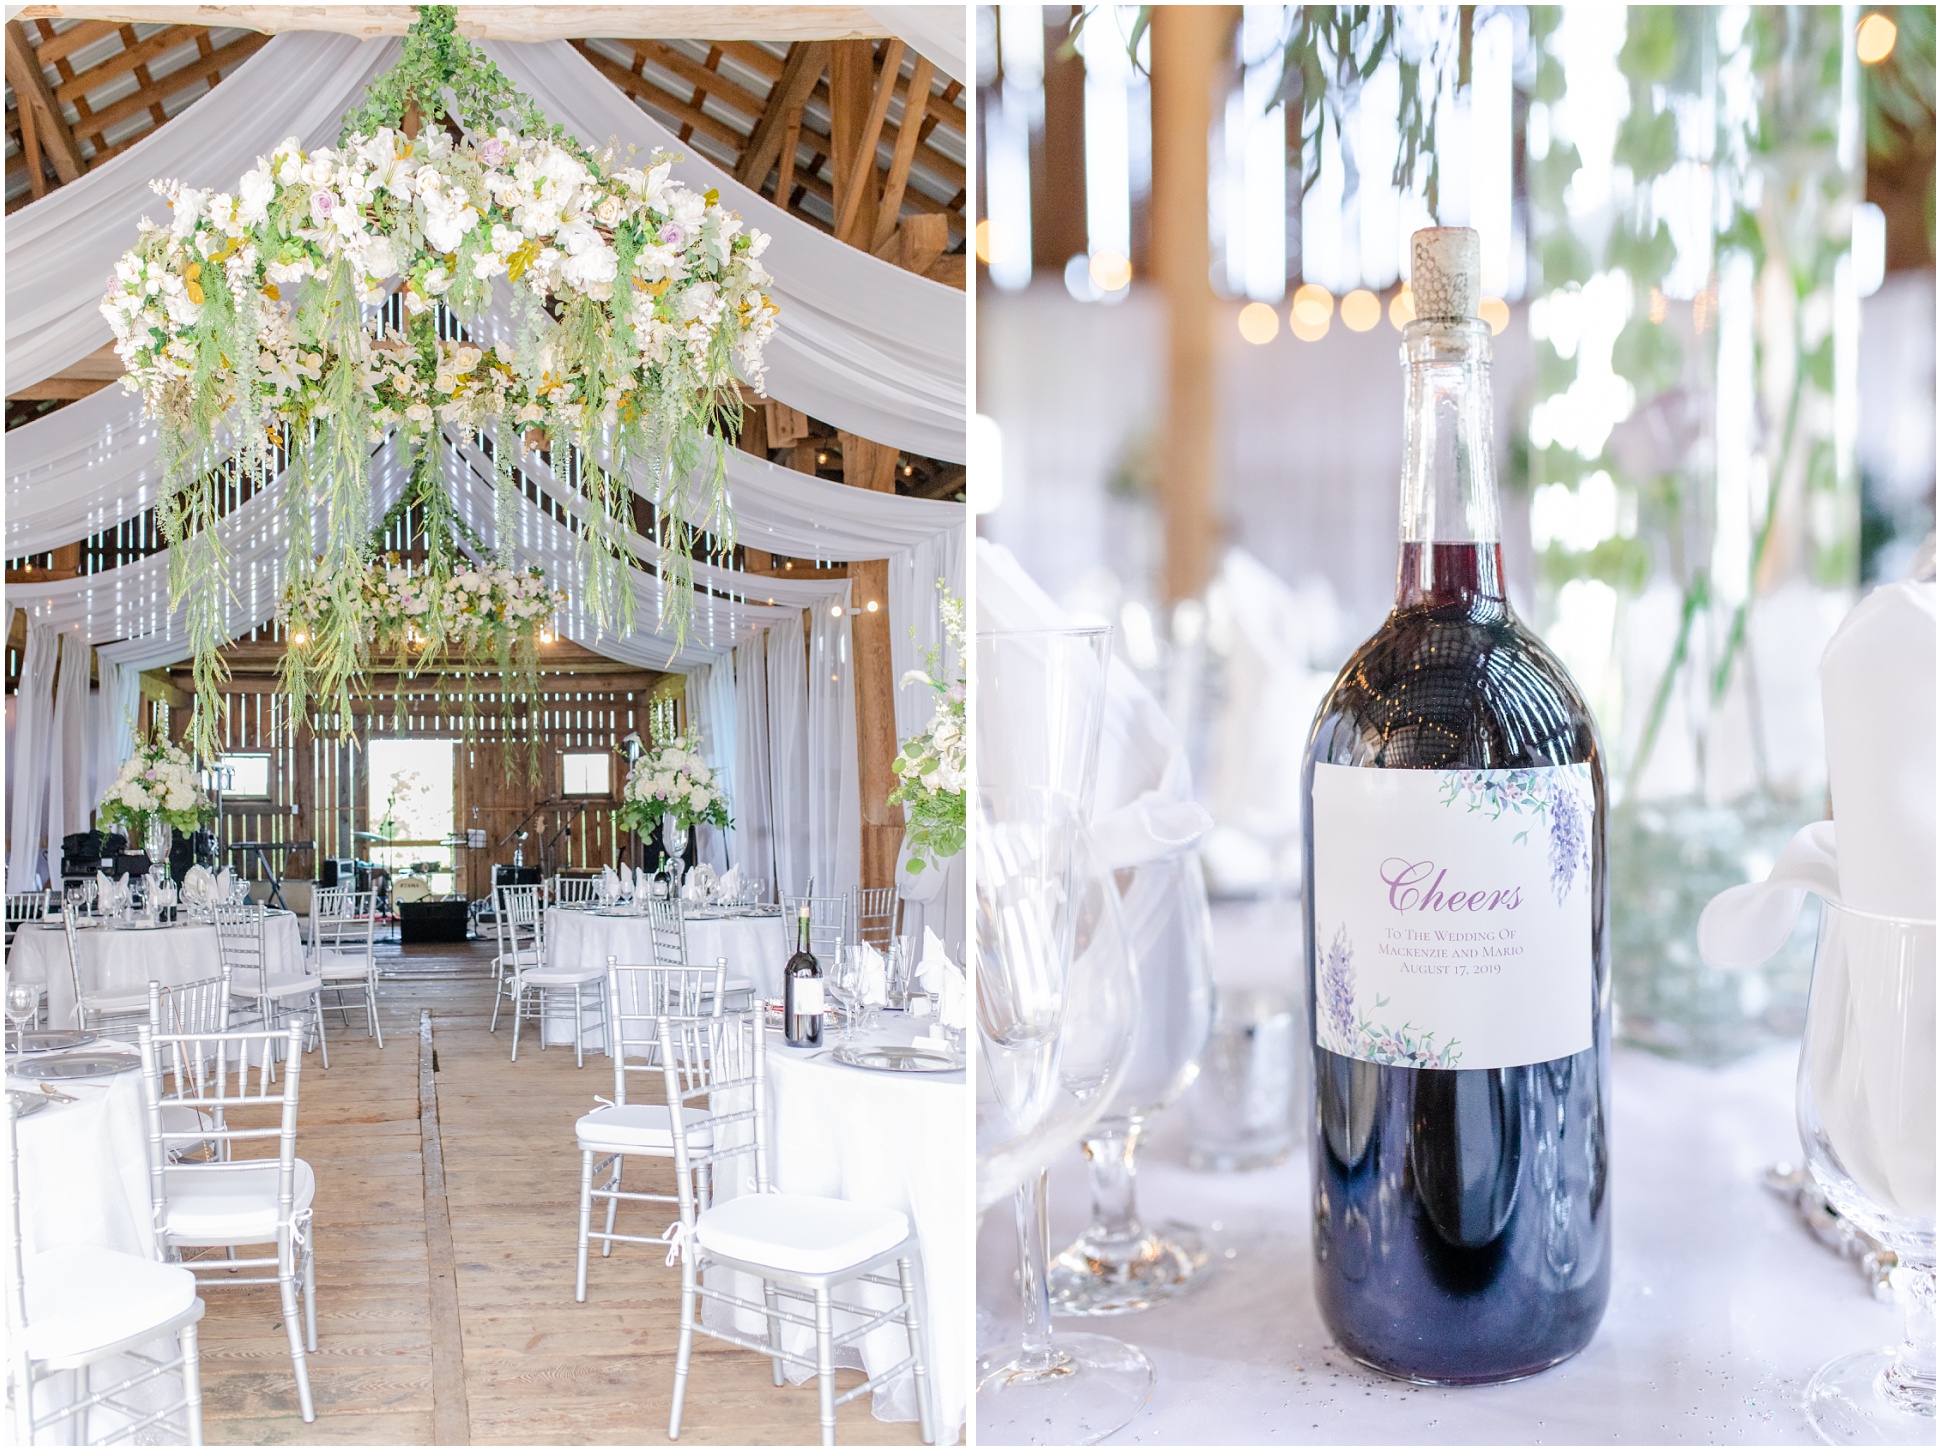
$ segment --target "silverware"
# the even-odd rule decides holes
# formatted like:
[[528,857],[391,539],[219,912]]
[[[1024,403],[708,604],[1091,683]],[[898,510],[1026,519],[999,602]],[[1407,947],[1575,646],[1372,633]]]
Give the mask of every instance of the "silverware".
[[1891,1302],[1896,1298],[1889,1279],[1899,1263],[1896,1252],[1846,1218],[1826,1199],[1806,1167],[1783,1162],[1768,1168],[1762,1179],[1767,1190],[1792,1205],[1799,1220],[1815,1239],[1844,1258],[1854,1261],[1862,1278],[1868,1282],[1874,1299]]
[[40,1089],[42,1093],[55,1102],[76,1102],[80,1101],[78,1097],[55,1089],[48,1084],[42,1082]]

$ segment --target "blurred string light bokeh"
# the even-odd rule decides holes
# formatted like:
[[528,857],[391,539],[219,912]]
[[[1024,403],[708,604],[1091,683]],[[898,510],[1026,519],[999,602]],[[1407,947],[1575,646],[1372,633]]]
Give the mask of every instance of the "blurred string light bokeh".
[[[1401,391],[1397,333],[1414,315],[1406,274],[1408,236],[1424,224],[1472,225],[1481,235],[1512,598],[1568,662],[1598,712],[1632,859],[1686,863],[1683,886],[1645,874],[1627,885],[1665,926],[1619,953],[1676,957],[1690,898],[1718,874],[1742,873],[1824,802],[1814,664],[1824,640],[1864,583],[1907,572],[1934,526],[1934,9],[1926,7],[1371,7],[1354,12],[1255,6],[1195,10],[1001,6],[978,14],[983,174],[980,221],[979,526],[1076,611],[1118,623],[1122,651],[1149,674],[1193,743],[1197,772],[1222,829],[1208,856],[1218,887],[1288,887],[1299,791],[1273,765],[1341,659],[1379,621],[1392,588]],[[1779,982],[1689,987],[1682,1003],[1633,984],[1634,1023],[1661,1016],[1673,1051],[1724,1052],[1737,1029],[1782,1021],[1792,989]],[[1203,170],[1178,183],[1194,141],[1154,131],[1170,84],[1207,89]],[[1165,218],[1204,210],[1204,286],[1167,266]],[[1218,541],[1206,569],[1180,565],[1198,509]],[[1180,389],[1205,380],[1204,408],[1181,412]],[[1186,427],[1210,454],[1203,481],[1193,472]],[[1193,352],[1201,306],[1213,316],[1207,351]]]

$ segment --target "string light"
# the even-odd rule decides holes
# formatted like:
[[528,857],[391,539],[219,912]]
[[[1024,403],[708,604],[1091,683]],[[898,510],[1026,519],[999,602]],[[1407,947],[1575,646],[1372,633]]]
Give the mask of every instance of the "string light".
[[1342,299],[1340,309],[1342,322],[1351,330],[1359,333],[1371,330],[1379,323],[1382,313],[1381,303],[1372,291],[1357,288]]
[[1497,297],[1484,297],[1478,305],[1478,316],[1489,325],[1492,334],[1501,334],[1507,326],[1510,318],[1510,311],[1506,302]]
[[1856,37],[1856,52],[1861,64],[1874,65],[1884,60],[1893,52],[1897,39],[1897,28],[1894,21],[1883,13],[1875,12],[1864,17],[1859,24]]
[[1274,308],[1263,302],[1252,302],[1241,308],[1238,317],[1238,325],[1241,336],[1250,344],[1263,345],[1272,341],[1279,329],[1278,316]]
[[879,603],[875,600],[871,600],[867,602],[866,609],[869,612],[874,613],[879,610]]
[[1399,332],[1415,319],[1412,290],[1405,284],[1390,301],[1388,314],[1391,325]]

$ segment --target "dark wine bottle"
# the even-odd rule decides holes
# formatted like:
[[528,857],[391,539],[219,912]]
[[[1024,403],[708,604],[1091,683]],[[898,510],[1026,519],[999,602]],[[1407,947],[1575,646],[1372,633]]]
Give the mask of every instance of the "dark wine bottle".
[[784,1037],[791,1047],[817,1047],[821,1045],[824,986],[819,964],[811,949],[809,907],[805,905],[799,909],[797,947],[785,966],[784,977]]
[[1488,327],[1477,321],[1476,233],[1455,228],[1418,231],[1413,241],[1415,320],[1404,329],[1408,395],[1397,603],[1385,623],[1348,661],[1317,714],[1305,763],[1306,961],[1315,1076],[1310,1124],[1316,1289],[1325,1322],[1349,1355],[1392,1376],[1446,1385],[1502,1382],[1533,1374],[1576,1354],[1593,1336],[1610,1294],[1607,1104],[1609,1013],[1604,766],[1592,718],[1562,664],[1512,613],[1504,591],[1490,427]]

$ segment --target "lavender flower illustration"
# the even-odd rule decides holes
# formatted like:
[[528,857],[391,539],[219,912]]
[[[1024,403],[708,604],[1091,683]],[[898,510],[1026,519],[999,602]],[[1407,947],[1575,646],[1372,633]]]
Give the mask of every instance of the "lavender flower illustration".
[[[1483,812],[1492,822],[1506,815],[1540,815],[1547,828],[1551,885],[1559,904],[1568,896],[1580,869],[1588,870],[1588,843],[1584,820],[1585,808],[1575,783],[1588,776],[1588,767],[1580,764],[1555,770],[1453,771],[1442,773],[1441,798],[1445,807],[1462,801],[1471,813]],[[1528,828],[1515,836],[1517,842],[1527,841]]]
[[1344,924],[1323,956],[1320,972],[1319,990],[1325,1022],[1334,1045],[1344,1049],[1355,1040],[1357,1026],[1353,949]]

